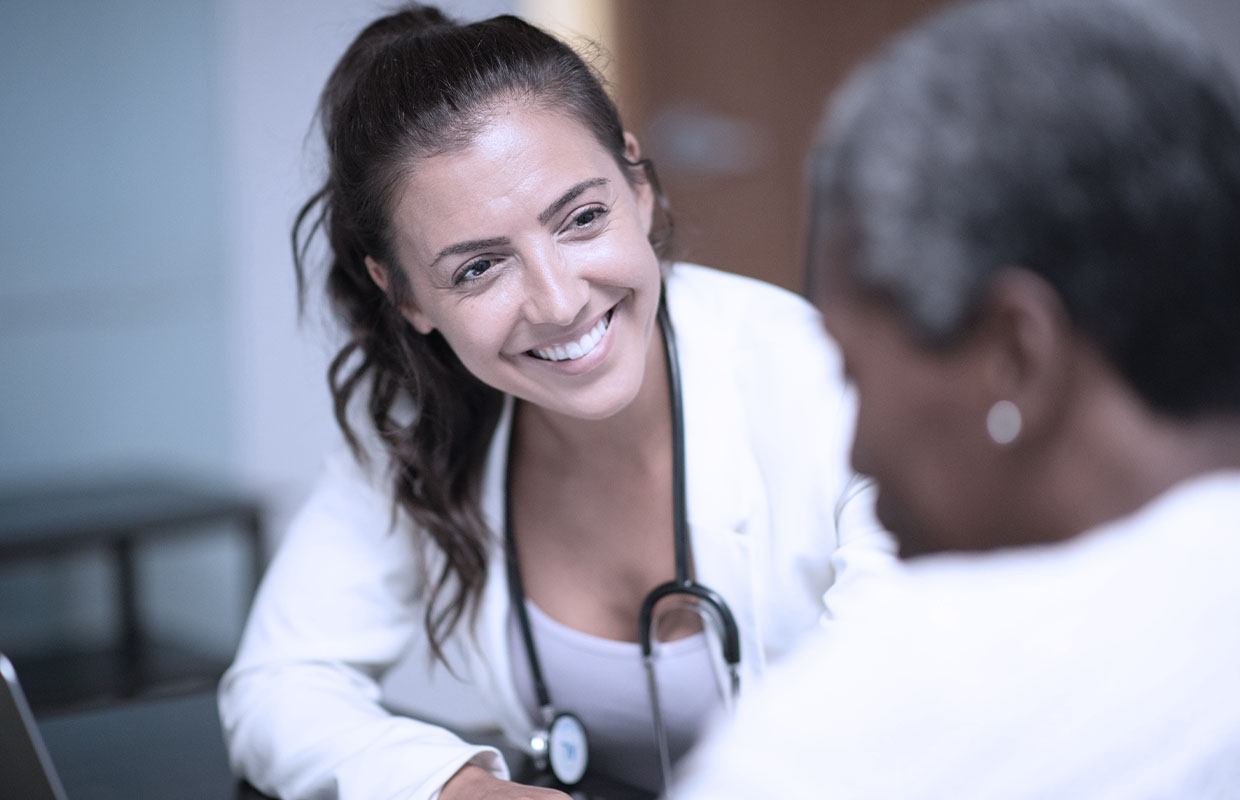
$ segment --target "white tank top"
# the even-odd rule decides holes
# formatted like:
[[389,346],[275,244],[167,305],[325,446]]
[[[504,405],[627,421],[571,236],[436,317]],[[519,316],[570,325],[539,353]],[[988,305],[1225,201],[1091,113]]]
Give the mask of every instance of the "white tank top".
[[[646,674],[639,644],[595,637],[570,628],[553,619],[526,600],[531,629],[547,691],[556,712],[571,712],[580,718],[586,730],[590,749],[589,769],[656,792],[663,787]],[[711,714],[721,706],[706,635],[701,632],[660,646],[656,667],[663,718],[667,729],[673,763],[692,746]],[[537,720],[538,706],[527,654],[514,613],[509,626],[514,678],[520,700]]]

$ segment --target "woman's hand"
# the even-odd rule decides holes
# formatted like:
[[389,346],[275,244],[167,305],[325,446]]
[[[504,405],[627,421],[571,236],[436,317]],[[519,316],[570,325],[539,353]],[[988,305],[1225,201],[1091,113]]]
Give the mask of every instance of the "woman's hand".
[[570,796],[558,790],[519,784],[497,778],[487,771],[477,766],[466,764],[445,784],[440,793],[440,800],[564,800]]

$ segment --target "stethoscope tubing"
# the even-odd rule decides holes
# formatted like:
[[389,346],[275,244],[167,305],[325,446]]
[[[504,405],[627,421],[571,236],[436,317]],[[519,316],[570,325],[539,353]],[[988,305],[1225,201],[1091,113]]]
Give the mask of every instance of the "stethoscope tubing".
[[[730,678],[730,701],[738,691],[740,651],[738,630],[732,613],[722,595],[689,577],[689,545],[686,492],[686,464],[683,404],[677,346],[666,302],[665,286],[660,296],[657,318],[663,338],[671,411],[673,455],[673,536],[675,567],[675,578],[656,587],[644,597],[638,616],[638,639],[647,673],[658,744],[665,776],[669,767],[666,734],[661,721],[661,706],[654,670],[654,641],[653,620],[657,604],[666,597],[680,595],[692,597],[713,614],[719,624],[721,647]],[[531,739],[531,743],[537,757],[544,756],[547,744],[546,730],[560,715],[556,714],[541,668],[525,602],[524,589],[516,550],[510,493],[505,491],[505,528],[504,533],[509,591],[529,665],[531,678],[543,726]],[[509,443],[509,474],[513,448]]]
[[650,657],[653,651],[653,615],[657,603],[664,598],[676,594],[691,596],[705,602],[717,616],[721,627],[724,658],[730,668],[735,668],[740,659],[739,636],[733,615],[721,595],[689,577],[689,540],[686,491],[686,460],[682,385],[675,331],[671,323],[664,290],[658,309],[658,318],[663,337],[671,410],[673,457],[673,522],[675,578],[654,588],[644,599],[638,617],[638,635],[644,659]]

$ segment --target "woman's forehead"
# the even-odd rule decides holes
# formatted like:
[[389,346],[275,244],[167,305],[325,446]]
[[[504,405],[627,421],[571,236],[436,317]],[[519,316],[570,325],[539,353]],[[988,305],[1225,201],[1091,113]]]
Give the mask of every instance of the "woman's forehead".
[[575,187],[586,185],[592,194],[612,193],[625,182],[617,164],[585,125],[570,115],[514,104],[493,113],[464,147],[419,159],[412,164],[393,201],[394,227],[398,240],[414,238],[404,243],[423,249],[449,244],[436,240],[469,232],[474,236],[479,226],[496,226],[491,235],[504,235],[503,227],[546,223],[545,212]]
[[514,190],[529,192],[560,180],[577,181],[576,173],[581,170],[592,171],[614,166],[614,160],[585,125],[570,115],[511,104],[486,117],[464,146],[416,160],[405,178],[409,188],[424,191],[447,190],[452,197],[467,194],[495,195]]

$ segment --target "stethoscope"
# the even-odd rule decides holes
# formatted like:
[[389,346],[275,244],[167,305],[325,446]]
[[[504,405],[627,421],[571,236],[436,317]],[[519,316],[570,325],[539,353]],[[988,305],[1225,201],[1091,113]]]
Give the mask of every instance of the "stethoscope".
[[[688,529],[685,490],[685,457],[682,394],[675,336],[667,309],[664,290],[661,296],[657,316],[665,348],[672,420],[673,464],[673,521],[675,577],[651,590],[644,599],[638,614],[638,635],[651,703],[655,732],[665,784],[671,773],[670,753],[655,673],[654,622],[656,605],[668,597],[679,596],[692,603],[698,613],[710,616],[718,633],[726,672],[725,704],[730,704],[738,693],[740,652],[738,631],[732,612],[721,595],[691,578],[689,574]],[[585,727],[575,714],[554,708],[543,677],[529,620],[516,550],[509,494],[505,493],[505,538],[510,596],[528,659],[532,681],[539,708],[539,727],[531,734],[530,749],[539,769],[548,768],[559,783],[569,786],[578,783],[588,767],[589,749]]]

